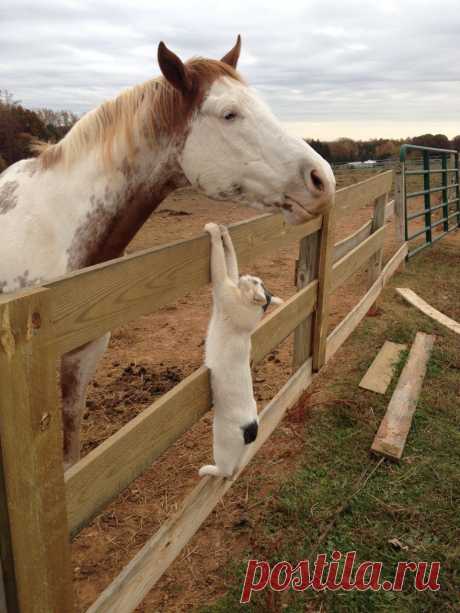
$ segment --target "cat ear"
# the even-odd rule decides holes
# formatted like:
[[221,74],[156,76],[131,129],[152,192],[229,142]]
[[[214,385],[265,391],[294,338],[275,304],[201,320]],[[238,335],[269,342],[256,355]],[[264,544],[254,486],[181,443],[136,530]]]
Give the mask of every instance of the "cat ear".
[[279,305],[284,303],[284,300],[279,297],[275,296],[272,296],[271,301],[271,303],[275,305]]

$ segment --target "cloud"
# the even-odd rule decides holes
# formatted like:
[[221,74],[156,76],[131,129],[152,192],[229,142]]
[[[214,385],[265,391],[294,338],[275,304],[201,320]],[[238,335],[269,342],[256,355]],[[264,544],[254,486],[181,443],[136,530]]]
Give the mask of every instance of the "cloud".
[[240,69],[249,82],[258,89],[282,121],[305,125],[326,122],[419,122],[424,125],[443,119],[453,125],[459,118],[460,80],[457,58],[460,13],[456,0],[445,0],[439,10],[434,10],[432,0],[336,0],[240,1],[206,0],[192,4],[183,0],[172,2],[153,0],[120,4],[103,0],[97,1],[51,0],[45,4],[22,0],[3,0],[0,11],[2,34],[0,41],[0,87],[7,88],[28,107],[66,108],[81,114],[123,89],[159,74],[155,58],[158,41],[163,40],[184,59],[194,55],[221,57],[233,44],[238,31],[244,36]]

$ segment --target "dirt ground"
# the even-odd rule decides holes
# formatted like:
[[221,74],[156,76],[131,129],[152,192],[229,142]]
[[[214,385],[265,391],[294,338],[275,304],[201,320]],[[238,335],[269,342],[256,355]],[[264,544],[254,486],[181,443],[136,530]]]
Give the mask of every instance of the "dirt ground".
[[[210,313],[210,293],[208,289],[189,295],[151,315],[114,331],[109,348],[102,361],[89,391],[83,429],[83,455],[94,448],[168,390],[201,365],[203,358],[203,342]],[[251,550],[251,528],[258,520],[264,499],[283,482],[283,475],[295,468],[298,451],[304,443],[296,434],[296,423],[302,419],[302,405],[294,407],[239,480],[221,502],[183,552],[137,609],[145,613],[195,610],[227,591],[224,574],[217,571],[239,557],[243,551]],[[148,539],[178,507],[185,496],[198,482],[197,469],[212,458],[210,427],[212,416],[207,414],[77,536],[73,544],[74,585],[78,610],[84,611]],[[200,234],[205,222],[230,223],[256,216],[257,212],[236,204],[212,201],[186,188],[169,197],[148,221],[127,250],[131,252]],[[260,276],[271,291],[286,299],[294,293],[294,267],[299,245],[293,244],[266,257],[257,259],[247,271]],[[254,373],[256,396],[261,409],[291,375],[292,343],[291,337],[269,355]],[[333,295],[330,327],[335,326],[366,291],[366,273],[362,270]],[[353,214],[353,219],[342,219],[336,228],[336,241],[345,237],[371,217],[371,208],[367,207]],[[367,178],[370,173],[351,172],[340,176],[338,187]],[[393,228],[388,227],[385,260],[395,250]],[[321,377],[309,392],[310,399],[321,392]]]

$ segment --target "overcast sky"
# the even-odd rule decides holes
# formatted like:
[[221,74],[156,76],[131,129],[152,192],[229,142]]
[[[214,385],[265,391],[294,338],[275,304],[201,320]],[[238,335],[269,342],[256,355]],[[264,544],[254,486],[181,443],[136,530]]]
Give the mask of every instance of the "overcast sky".
[[231,48],[239,31],[244,39],[239,69],[250,84],[256,87],[290,131],[305,136],[329,139],[345,136],[356,138],[381,137],[402,137],[427,132],[443,132],[451,137],[460,133],[460,0],[297,0],[211,0],[207,1],[155,0],[125,2],[70,0],[27,1],[23,0],[2,0],[0,7],[0,88],[7,88],[27,107],[49,107],[82,113],[114,96],[122,89],[157,75],[156,48],[161,39],[184,59],[197,55],[219,58]]

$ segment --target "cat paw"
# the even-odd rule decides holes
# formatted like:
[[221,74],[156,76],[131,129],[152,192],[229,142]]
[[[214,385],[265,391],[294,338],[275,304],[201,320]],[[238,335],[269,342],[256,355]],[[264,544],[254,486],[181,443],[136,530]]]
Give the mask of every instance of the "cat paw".
[[214,223],[208,223],[204,226],[204,230],[213,237],[216,236],[220,237],[221,235],[221,231],[218,225]]
[[217,476],[215,477],[221,476],[220,472],[217,466],[213,465],[203,465],[199,470],[199,476],[202,477],[206,475]]

